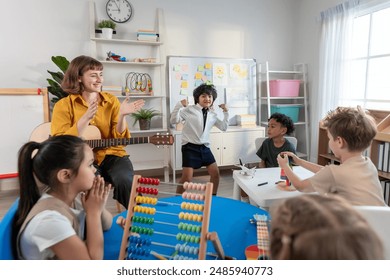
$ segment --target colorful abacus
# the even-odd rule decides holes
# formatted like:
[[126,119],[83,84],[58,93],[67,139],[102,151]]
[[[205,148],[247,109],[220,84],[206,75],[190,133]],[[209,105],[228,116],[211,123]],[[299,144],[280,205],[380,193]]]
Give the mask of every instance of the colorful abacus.
[[[158,179],[148,178],[144,178],[136,174],[134,178],[122,241],[120,252],[119,259],[146,259],[152,255],[162,259],[182,260],[180,259],[206,259],[207,244],[212,192],[213,187],[212,183],[203,184],[186,182],[182,185],[185,191],[182,195],[183,202],[176,204],[181,210],[177,213],[158,211],[153,207],[159,203],[157,198],[159,191],[157,187],[162,183]],[[155,230],[154,225],[157,224],[167,226],[174,226],[178,232],[174,234]],[[180,222],[174,223],[168,222],[162,219],[158,220],[153,216],[157,213],[163,215],[173,216]],[[162,235],[171,239],[169,243],[164,243],[158,242],[153,238],[155,234]],[[169,254],[157,253],[151,246],[155,248],[163,247],[168,249],[173,253]]]

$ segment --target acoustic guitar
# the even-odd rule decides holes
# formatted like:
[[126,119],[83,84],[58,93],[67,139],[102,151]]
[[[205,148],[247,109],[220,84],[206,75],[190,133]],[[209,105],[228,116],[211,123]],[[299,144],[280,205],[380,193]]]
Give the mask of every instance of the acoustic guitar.
[[[99,130],[96,126],[89,125],[81,137],[86,141],[91,148],[102,148],[121,145],[145,144],[149,143],[153,144],[157,146],[161,146],[172,145],[174,141],[172,135],[168,134],[158,134],[151,136],[138,137],[124,138],[116,138],[102,139],[101,134]],[[50,137],[51,129],[51,122],[46,122],[36,127],[32,133],[30,137],[30,141],[42,142]]]
[[245,255],[247,260],[270,260],[270,256],[269,249],[270,251],[268,227],[267,225],[268,221],[268,216],[264,215],[255,214],[254,217],[256,221],[257,237],[257,244],[248,246],[245,250]]

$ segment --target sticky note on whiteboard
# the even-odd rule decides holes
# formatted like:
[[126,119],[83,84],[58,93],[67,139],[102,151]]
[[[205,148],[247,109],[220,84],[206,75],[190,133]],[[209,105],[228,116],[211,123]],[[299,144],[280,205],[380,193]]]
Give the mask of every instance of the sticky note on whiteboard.
[[185,88],[184,89],[188,88],[188,82],[186,81],[182,81],[181,84],[181,88]]

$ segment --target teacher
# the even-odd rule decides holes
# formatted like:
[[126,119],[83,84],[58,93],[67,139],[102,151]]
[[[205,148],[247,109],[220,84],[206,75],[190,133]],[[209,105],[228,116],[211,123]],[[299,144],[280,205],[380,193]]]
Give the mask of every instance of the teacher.
[[[130,138],[130,134],[125,117],[141,109],[144,105],[144,100],[141,99],[134,102],[129,102],[129,96],[121,103],[114,95],[101,91],[103,82],[103,64],[93,58],[81,55],[72,60],[64,76],[61,86],[63,90],[70,95],[61,99],[55,104],[53,111],[51,127],[51,133],[53,136],[66,134],[83,137],[87,139],[92,125],[98,128],[102,139],[119,138]],[[114,187],[114,198],[127,209],[129,201],[133,177],[133,166],[126,151],[123,146],[112,146],[110,147],[95,149],[95,166],[99,174]]]

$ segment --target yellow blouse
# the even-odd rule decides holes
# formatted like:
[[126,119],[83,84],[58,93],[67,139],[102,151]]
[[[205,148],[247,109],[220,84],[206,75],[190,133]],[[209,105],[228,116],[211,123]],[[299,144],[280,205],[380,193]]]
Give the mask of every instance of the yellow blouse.
[[[53,109],[53,113],[51,123],[51,135],[55,136],[65,134],[69,135],[80,136],[77,127],[77,122],[81,117],[87,111],[88,105],[80,95],[74,94],[70,94],[70,95],[59,100],[55,105]],[[98,105],[97,113],[90,123],[90,125],[96,126],[100,131],[102,139],[117,138],[130,138],[130,133],[127,128],[123,133],[119,133],[116,128],[119,114],[120,103],[117,97],[106,92],[100,92],[100,98],[101,100]],[[128,155],[123,146],[113,146],[106,148],[100,148],[95,150],[95,160],[99,165],[103,160],[106,155],[115,155],[121,157]],[[83,135],[86,140],[92,140],[88,138],[88,129],[87,132]]]

